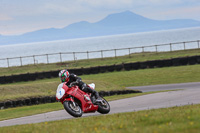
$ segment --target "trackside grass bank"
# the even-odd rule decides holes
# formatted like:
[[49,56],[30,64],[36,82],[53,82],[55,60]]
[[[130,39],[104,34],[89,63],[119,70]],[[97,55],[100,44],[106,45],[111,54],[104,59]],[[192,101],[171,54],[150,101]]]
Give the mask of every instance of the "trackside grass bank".
[[[99,91],[105,91],[118,90],[127,89],[124,87],[135,86],[151,85],[162,84],[178,83],[193,82],[200,82],[200,65],[193,65],[189,66],[169,67],[164,68],[148,69],[132,71],[125,71],[106,73],[97,74],[89,75],[82,75],[81,77],[84,82],[89,83],[95,83],[96,85],[96,90]],[[34,81],[14,83],[10,84],[2,85],[0,85],[0,101],[10,100],[17,99],[31,97],[33,97],[55,95],[57,87],[60,82],[59,78],[55,78],[51,79],[46,79]]]
[[18,133],[29,132],[34,133],[45,132],[52,133],[57,132],[84,133],[123,133],[169,133],[173,132],[186,133],[196,133],[200,131],[200,125],[199,127],[200,119],[200,114],[199,116],[200,109],[200,105],[187,105],[189,106],[175,107],[163,109],[156,109],[136,112],[124,113],[108,115],[104,115],[88,117],[84,118],[72,119],[57,121],[40,123],[36,124],[21,125],[17,126],[5,127],[0,128],[0,132]]

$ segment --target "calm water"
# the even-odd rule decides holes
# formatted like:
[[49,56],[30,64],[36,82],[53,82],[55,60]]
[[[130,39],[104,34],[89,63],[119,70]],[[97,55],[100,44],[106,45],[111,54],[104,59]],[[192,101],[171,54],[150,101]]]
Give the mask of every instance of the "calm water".
[[[170,43],[177,42],[191,41],[200,40],[200,27],[196,28],[185,29],[173,30],[161,31],[141,33],[128,34],[108,36],[102,37],[98,37],[79,39],[74,39],[57,41],[45,42],[31,43],[0,46],[0,59],[16,57],[27,56],[37,55],[44,54],[70,52],[79,52],[94,51],[112,49],[135,47],[147,46],[161,44],[166,44]],[[63,55],[49,55],[48,60],[50,62],[56,62],[68,60],[74,60],[74,54],[65,54]],[[22,59],[23,64],[33,64],[33,62],[38,63],[47,63],[47,57],[45,56],[38,56],[34,58],[32,57]],[[77,59],[90,58],[100,58],[102,55],[99,51],[95,53],[90,53],[88,56],[86,53],[82,54],[76,54],[75,57]],[[21,65],[19,57],[18,59],[9,59],[9,66]],[[104,52],[103,57],[113,56],[115,55],[114,50],[110,52]],[[8,65],[7,60],[0,60],[0,67],[7,67]],[[122,51],[117,51],[116,55],[124,55],[129,53],[128,50],[120,50]],[[158,51],[165,51],[170,50],[168,46],[164,47],[158,47]],[[186,46],[186,48],[193,48],[197,47],[197,44],[192,44]],[[132,49],[130,52],[133,53],[142,51],[142,49]],[[172,49],[182,49],[184,45],[177,45]],[[153,48],[146,48],[145,51],[153,51],[156,49],[152,47]]]

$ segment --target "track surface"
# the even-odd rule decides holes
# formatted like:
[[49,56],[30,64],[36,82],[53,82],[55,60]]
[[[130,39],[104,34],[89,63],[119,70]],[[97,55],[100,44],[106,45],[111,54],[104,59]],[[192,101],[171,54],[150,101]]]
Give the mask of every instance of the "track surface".
[[[142,110],[161,108],[163,108],[175,106],[179,106],[191,104],[199,104],[200,102],[200,82],[199,82],[194,83],[175,84],[165,85],[146,86],[140,87],[131,87],[129,88],[141,90],[144,92],[149,91],[168,90],[181,89],[177,91],[162,92],[140,96],[129,98],[113,101],[109,102],[111,107],[111,110],[109,114],[125,112],[130,112]],[[65,119],[69,119],[74,118],[68,114],[65,110],[58,110],[60,111],[55,111],[36,115],[24,117],[13,119],[8,120],[0,121],[0,127],[6,126],[17,125],[33,123],[36,123],[48,121],[52,121]],[[83,117],[97,115],[101,115],[98,113],[91,113],[87,114],[84,114]]]
[[127,87],[128,89],[141,90],[143,92],[159,91],[168,90],[172,90],[187,89],[200,89],[200,82],[193,82],[189,83],[186,83],[176,84],[160,85],[143,86],[135,87]]

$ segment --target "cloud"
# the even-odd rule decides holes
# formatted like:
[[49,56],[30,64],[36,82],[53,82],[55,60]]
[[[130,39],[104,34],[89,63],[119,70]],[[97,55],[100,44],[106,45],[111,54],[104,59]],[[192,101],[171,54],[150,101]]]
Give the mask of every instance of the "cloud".
[[153,6],[164,5],[166,6],[167,5],[179,4],[182,3],[182,0],[165,0],[167,1],[159,0],[100,0],[96,1],[92,0],[78,0],[79,2],[86,3],[91,7],[100,8],[104,7],[105,8],[111,8],[109,9],[118,8],[125,8],[130,7],[128,8],[133,7],[131,8],[138,6],[155,5]]
[[180,18],[186,18],[186,15],[188,19],[191,18],[196,19],[194,18],[199,19],[200,19],[199,12],[200,14],[200,6],[194,6],[192,7],[186,7],[180,8],[176,8],[169,10],[168,10],[164,12],[163,13],[164,16],[170,16],[177,19]]
[[53,13],[53,14],[57,13],[66,14],[70,14],[74,13],[72,14],[83,12],[90,11],[89,9],[83,6],[82,5],[75,2],[67,3],[63,2],[65,3],[46,3],[41,9],[40,7],[40,11],[44,13],[49,14]]
[[100,0],[96,1],[92,0],[79,0],[83,3],[87,3],[89,5],[87,6],[94,7],[112,7],[110,8],[121,7],[119,6],[123,7],[127,7],[133,4],[134,2],[134,0]]
[[3,6],[0,6],[0,12],[12,17],[13,16],[27,16],[44,15],[53,14],[51,15],[58,14],[66,14],[87,13],[97,11],[110,11],[115,12],[121,10],[132,10],[140,8],[144,10],[145,10],[146,7],[151,7],[152,9],[157,8],[167,8],[191,5],[195,5],[198,3],[200,3],[199,0],[164,0],[166,1],[160,0],[96,0],[98,1],[92,0],[50,0],[52,1],[46,0],[39,0],[35,1],[29,0],[4,0],[4,2],[0,4]]
[[13,18],[5,14],[1,14],[0,12],[0,21],[3,21],[12,20]]
[[137,0],[77,0],[17,0],[0,0],[0,34],[9,33],[15,33],[19,32],[19,33],[31,31],[36,30],[43,28],[50,28],[54,27],[57,28],[61,28],[66,26],[72,23],[82,21],[96,22],[105,17],[109,14],[123,11],[128,10],[132,11],[146,17],[154,19],[160,19],[189,18],[196,18],[200,20],[199,16],[200,4],[200,0]]

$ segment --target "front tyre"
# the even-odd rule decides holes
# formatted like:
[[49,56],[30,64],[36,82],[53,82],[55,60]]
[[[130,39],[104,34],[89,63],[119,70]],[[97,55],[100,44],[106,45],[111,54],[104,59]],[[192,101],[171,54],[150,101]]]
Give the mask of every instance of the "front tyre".
[[110,105],[109,104],[104,98],[100,97],[98,98],[102,100],[102,102],[98,104],[98,110],[97,111],[102,114],[106,114],[110,112]]
[[81,117],[82,115],[82,111],[79,105],[75,102],[69,101],[65,101],[63,104],[64,107],[67,112],[71,115],[75,117]]

